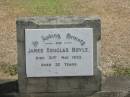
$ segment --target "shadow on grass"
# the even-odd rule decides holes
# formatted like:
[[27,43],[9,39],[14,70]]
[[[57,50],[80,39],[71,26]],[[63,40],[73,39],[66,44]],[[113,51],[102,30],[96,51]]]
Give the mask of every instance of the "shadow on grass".
[[12,82],[8,82],[1,84],[0,85],[0,97],[17,97],[18,91],[18,81],[10,81]]

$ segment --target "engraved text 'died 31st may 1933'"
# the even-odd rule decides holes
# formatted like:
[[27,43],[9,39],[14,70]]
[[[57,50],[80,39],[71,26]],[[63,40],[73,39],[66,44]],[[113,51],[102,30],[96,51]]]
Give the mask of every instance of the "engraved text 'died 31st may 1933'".
[[26,71],[27,77],[43,77],[62,76],[92,76],[93,74],[93,29],[91,28],[54,28],[50,29],[25,29],[25,35],[26,63]]

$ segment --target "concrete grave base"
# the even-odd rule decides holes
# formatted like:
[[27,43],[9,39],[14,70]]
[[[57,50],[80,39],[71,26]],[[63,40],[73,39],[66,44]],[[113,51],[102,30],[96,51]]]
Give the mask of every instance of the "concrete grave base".
[[[104,80],[104,82],[102,86],[103,86],[102,89],[102,91],[97,92],[90,96],[85,96],[86,97],[130,97],[130,78],[128,77],[123,76],[122,78],[122,76],[120,77],[113,76],[113,77],[106,78],[106,80]],[[18,88],[17,81],[7,80],[9,81],[0,82],[0,97],[20,97],[20,93],[18,92]],[[54,94],[54,95],[51,96],[55,97],[56,96],[56,97],[60,94],[61,97],[63,96],[61,95],[65,96],[70,97],[72,96],[72,93],[68,92],[70,93],[66,92],[68,93],[64,92],[66,93],[59,93],[58,95],[58,92],[55,96],[55,94],[56,93],[48,93],[50,94],[46,93],[45,94],[43,93],[39,93],[21,94],[22,97],[44,97],[46,95]],[[77,97],[84,97],[85,93],[84,95],[85,91],[84,93],[80,92],[79,94],[77,94],[77,96],[75,92],[75,94],[73,92],[73,96],[74,95],[76,95]],[[78,95],[82,95],[83,96],[80,96]],[[111,78],[111,82],[110,80]],[[126,86],[127,84],[127,88]]]
[[[18,76],[19,88],[20,96],[23,97],[85,97],[94,93],[101,90],[101,73],[98,68],[99,62],[100,49],[101,29],[101,23],[100,18],[96,17],[75,17],[71,16],[69,17],[21,17],[17,19],[17,33],[18,53]],[[93,76],[83,77],[85,76],[65,77],[36,77],[27,77],[26,72],[26,65],[25,46],[25,29],[46,29],[49,28],[93,28],[93,32],[94,36],[93,37],[94,45],[93,49],[94,49],[93,55],[94,61],[93,66],[94,64],[94,74]]]
[[[83,96],[86,94],[82,93],[82,92],[78,94],[76,92],[77,96],[76,94],[75,97],[130,97],[130,92],[126,91],[99,91],[101,92],[97,92],[90,96]],[[74,97],[74,94],[70,93],[67,93],[67,96],[66,93],[62,93],[58,94],[55,95],[55,93],[53,96],[49,94],[51,93],[47,94],[49,93],[44,94],[40,93],[42,94],[31,94],[33,95],[29,94],[24,95],[21,97],[47,97],[45,96],[50,97]]]

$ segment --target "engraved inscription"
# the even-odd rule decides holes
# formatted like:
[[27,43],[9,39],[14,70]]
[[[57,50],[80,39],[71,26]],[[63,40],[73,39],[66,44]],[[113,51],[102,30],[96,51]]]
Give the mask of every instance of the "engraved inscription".
[[61,76],[92,76],[93,74],[93,29],[91,28],[55,28],[51,29],[27,29],[25,30],[26,40],[25,39],[26,45],[25,47],[26,51],[26,72],[28,77],[42,77]]

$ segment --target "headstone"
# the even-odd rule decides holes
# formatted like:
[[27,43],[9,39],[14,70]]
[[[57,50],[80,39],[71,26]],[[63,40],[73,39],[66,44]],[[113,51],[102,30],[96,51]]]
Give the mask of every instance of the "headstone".
[[100,18],[96,17],[60,17],[21,17],[17,19],[17,34],[18,56],[18,69],[19,91],[21,97],[83,97],[91,95],[101,89],[101,74],[99,69],[97,68],[100,63],[100,47],[101,31],[101,27]]

